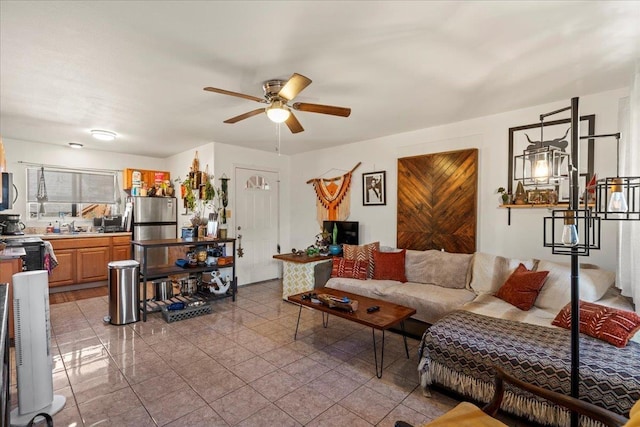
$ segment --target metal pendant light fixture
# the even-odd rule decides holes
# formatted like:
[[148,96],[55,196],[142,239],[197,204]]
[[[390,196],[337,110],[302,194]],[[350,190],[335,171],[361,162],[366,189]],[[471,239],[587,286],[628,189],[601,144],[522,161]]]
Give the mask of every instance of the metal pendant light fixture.
[[620,177],[619,169],[620,155],[619,157],[620,133],[601,135],[603,137],[616,137],[616,177],[608,177],[597,181],[596,188],[596,201],[595,212],[605,220],[640,220],[640,177]]

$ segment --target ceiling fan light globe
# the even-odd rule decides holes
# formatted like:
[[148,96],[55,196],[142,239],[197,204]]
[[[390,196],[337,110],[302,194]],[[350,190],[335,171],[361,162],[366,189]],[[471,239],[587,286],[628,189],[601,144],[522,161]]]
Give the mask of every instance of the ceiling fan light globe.
[[289,109],[283,106],[271,106],[266,109],[266,113],[269,119],[273,122],[278,123],[282,123],[286,121],[289,117],[291,113]]

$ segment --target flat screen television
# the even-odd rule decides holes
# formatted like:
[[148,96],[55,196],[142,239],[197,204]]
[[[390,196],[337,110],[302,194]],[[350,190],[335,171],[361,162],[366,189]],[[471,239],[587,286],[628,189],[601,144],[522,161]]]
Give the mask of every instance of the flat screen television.
[[344,244],[359,245],[359,222],[355,221],[323,221],[323,231],[329,233],[330,237],[332,235],[334,224],[336,224],[338,233],[337,236],[337,244]]

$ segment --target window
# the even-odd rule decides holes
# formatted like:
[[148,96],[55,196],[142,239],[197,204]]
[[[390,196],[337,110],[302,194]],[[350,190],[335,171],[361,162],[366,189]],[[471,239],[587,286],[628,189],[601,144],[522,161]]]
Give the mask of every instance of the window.
[[269,184],[264,177],[257,175],[253,175],[246,181],[245,185],[245,189],[267,190],[271,189]]
[[[117,174],[112,172],[101,172],[70,170],[44,169],[43,175],[40,168],[27,168],[27,210],[31,219],[39,218],[48,219],[63,216],[68,216],[87,219],[95,217],[108,216],[114,213],[118,208],[120,193],[117,183]],[[46,188],[47,201],[40,204],[38,200],[38,189]]]

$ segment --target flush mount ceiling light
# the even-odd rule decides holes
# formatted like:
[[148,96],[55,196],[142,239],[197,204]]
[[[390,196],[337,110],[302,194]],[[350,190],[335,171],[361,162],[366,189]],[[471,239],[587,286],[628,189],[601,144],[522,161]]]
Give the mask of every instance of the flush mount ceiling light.
[[95,138],[102,141],[112,141],[116,139],[116,133],[110,131],[104,130],[97,130],[95,129],[90,131],[91,135]]
[[289,117],[291,113],[289,109],[282,101],[276,100],[270,106],[265,109],[267,115],[270,120],[276,123],[282,123],[286,121]]
[[72,148],[76,149],[80,149],[83,148],[83,144],[74,142],[71,142],[67,144]]

